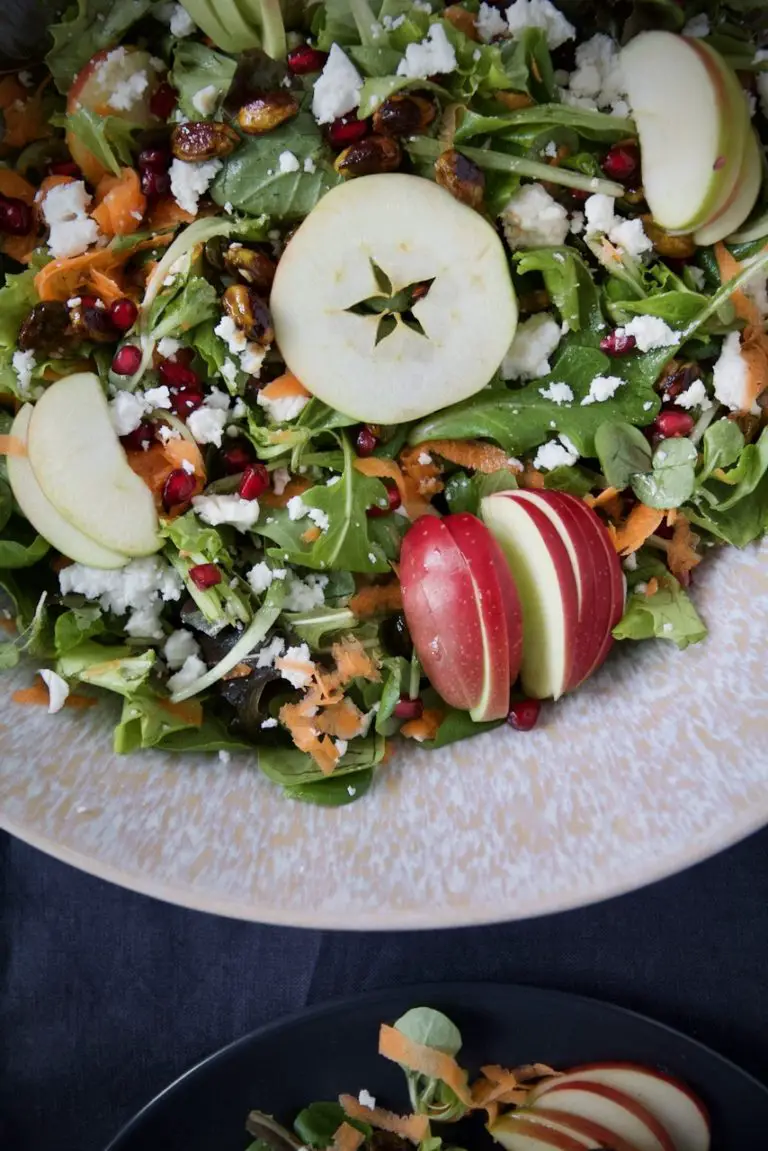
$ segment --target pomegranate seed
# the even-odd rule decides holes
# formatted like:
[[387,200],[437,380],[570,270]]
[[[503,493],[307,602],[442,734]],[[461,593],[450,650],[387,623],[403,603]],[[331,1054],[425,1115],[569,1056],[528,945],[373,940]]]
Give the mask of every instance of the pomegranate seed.
[[80,301],[79,307],[84,311],[93,308],[102,307],[101,302],[97,297],[90,295],[83,295],[79,297]]
[[287,54],[287,65],[290,72],[295,75],[304,75],[318,72],[322,70],[328,58],[328,54],[305,43]]
[[340,150],[352,144],[360,141],[368,135],[370,126],[367,120],[359,120],[353,113],[333,121],[328,130],[328,136],[331,146]]
[[378,441],[376,437],[367,425],[363,425],[357,435],[355,443],[355,449],[358,456],[363,457],[371,456],[376,448]]
[[49,173],[52,175],[59,175],[77,178],[81,178],[81,171],[78,165],[73,160],[54,162],[49,165]]
[[166,148],[158,147],[150,147],[144,149],[139,153],[138,160],[138,165],[141,170],[150,170],[160,172],[166,171],[170,165],[171,157],[170,153]]
[[134,324],[138,315],[138,308],[134,301],[127,298],[124,298],[114,301],[110,308],[110,317],[113,324],[117,328],[122,332],[128,331]]
[[139,370],[142,360],[142,354],[140,348],[134,345],[125,345],[117,351],[112,361],[112,370],[115,374],[127,376],[132,375]]
[[202,391],[190,389],[180,391],[170,391],[170,401],[173,409],[178,416],[185,419],[194,411],[201,407],[204,402],[204,396]]
[[189,577],[198,589],[203,591],[220,583],[222,579],[222,575],[220,570],[215,564],[209,563],[194,566],[189,569]]
[[26,235],[32,230],[32,213],[30,207],[21,200],[17,198],[0,195],[0,232],[9,235]]
[[693,429],[695,422],[692,416],[688,413],[678,409],[670,408],[661,411],[654,420],[652,427],[654,433],[661,438],[674,438],[688,435]]
[[168,172],[164,171],[157,171],[150,169],[143,169],[141,172],[141,191],[148,200],[157,200],[169,194],[170,190],[170,176]]
[[638,147],[632,143],[618,144],[612,147],[603,159],[602,166],[604,173],[610,178],[621,182],[625,182],[635,175],[639,169],[640,157]]
[[239,488],[240,497],[247,500],[258,499],[270,486],[269,474],[265,466],[259,463],[252,463],[245,468]]
[[601,351],[612,357],[620,357],[627,354],[635,349],[636,345],[636,338],[631,335],[624,334],[617,329],[601,340],[599,346]]
[[145,450],[145,447],[154,442],[156,435],[156,428],[153,423],[146,421],[142,421],[139,426],[126,436],[121,437],[121,442],[127,450]]
[[176,106],[178,98],[178,93],[169,83],[163,82],[156,89],[150,98],[149,107],[151,114],[162,120],[167,120]]
[[406,720],[418,719],[422,716],[424,708],[423,701],[419,698],[412,699],[406,696],[400,698],[393,711],[394,717],[399,719]]
[[385,486],[387,491],[388,505],[386,508],[374,505],[368,508],[366,513],[369,518],[377,518],[391,513],[401,506],[401,497],[397,487],[394,483],[385,482]]
[[179,505],[188,503],[195,491],[197,482],[195,475],[182,469],[175,469],[167,476],[162,493],[163,506],[168,510]]
[[252,463],[253,457],[253,452],[251,448],[243,442],[230,446],[223,452],[222,457],[223,468],[226,474],[235,475],[245,471],[246,468]]
[[177,359],[171,360],[165,359],[158,367],[158,373],[163,383],[168,386],[183,390],[187,389],[200,390],[201,382],[197,373]]
[[540,700],[530,699],[525,699],[512,703],[507,716],[507,722],[509,726],[518,731],[529,731],[535,726],[538,720],[541,708]]
[[591,192],[581,189],[571,188],[569,190],[569,194],[572,200],[582,203],[586,201],[592,194]]

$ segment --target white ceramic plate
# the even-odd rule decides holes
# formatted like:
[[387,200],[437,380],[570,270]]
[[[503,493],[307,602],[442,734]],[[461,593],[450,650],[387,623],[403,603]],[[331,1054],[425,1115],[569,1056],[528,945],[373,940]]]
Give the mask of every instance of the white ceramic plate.
[[695,598],[711,629],[708,641],[681,654],[667,642],[624,645],[582,690],[547,710],[541,727],[526,735],[504,729],[433,754],[409,746],[379,771],[377,782],[365,800],[344,809],[322,809],[287,801],[245,755],[224,766],[214,757],[144,754],[118,758],[109,751],[117,705],[49,715],[42,709],[15,705],[10,692],[32,680],[32,669],[22,668],[0,681],[0,825],[74,866],[145,893],[205,911],[274,923],[337,928],[441,927],[531,916],[591,902],[663,877],[723,848],[768,821],[768,581],[765,548],[720,553],[696,573]]

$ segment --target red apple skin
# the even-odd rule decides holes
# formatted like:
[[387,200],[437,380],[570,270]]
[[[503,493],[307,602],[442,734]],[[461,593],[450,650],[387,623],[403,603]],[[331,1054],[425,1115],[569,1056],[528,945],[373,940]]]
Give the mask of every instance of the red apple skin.
[[514,1130],[519,1136],[524,1137],[528,1140],[537,1140],[543,1147],[550,1147],[558,1151],[584,1151],[585,1145],[583,1141],[535,1121],[535,1117],[532,1113],[530,1117],[518,1118],[518,1112],[513,1112],[502,1117],[514,1123]]
[[475,584],[477,603],[489,658],[487,673],[490,678],[490,688],[485,706],[479,711],[473,708],[473,718],[479,722],[505,718],[509,709],[510,685],[517,679],[522,651],[522,613],[516,587],[501,549],[483,523],[469,512],[448,516],[444,521],[459,548],[468,560],[470,573]]
[[531,1111],[531,1116],[537,1116],[544,1120],[549,1119],[569,1128],[576,1135],[582,1135],[600,1145],[611,1148],[611,1151],[638,1151],[637,1146],[620,1137],[613,1131],[591,1120],[564,1112],[549,1109],[536,1103]]
[[532,1095],[532,1103],[546,1094],[547,1107],[554,1111],[571,1114],[566,1103],[564,1109],[559,1106],[558,1095],[563,1092],[577,1092],[599,1096],[623,1108],[646,1126],[663,1151],[677,1151],[668,1132],[655,1116],[646,1107],[630,1096],[616,1088],[586,1080],[571,1079],[567,1082],[557,1081],[550,1087],[545,1084],[541,1095],[536,1088]]
[[484,678],[483,637],[474,585],[467,560],[451,534],[446,521],[432,516],[421,516],[411,527],[403,539],[400,561],[400,577],[405,615],[412,640],[425,672],[435,689],[449,705],[464,710],[472,709],[482,697]]

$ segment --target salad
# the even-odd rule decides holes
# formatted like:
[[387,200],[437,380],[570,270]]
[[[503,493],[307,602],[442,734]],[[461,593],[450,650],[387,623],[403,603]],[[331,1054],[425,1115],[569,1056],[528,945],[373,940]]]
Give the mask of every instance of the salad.
[[337,1101],[312,1103],[296,1116],[293,1134],[262,1112],[251,1112],[245,1128],[256,1138],[247,1151],[300,1151],[303,1147],[321,1150],[354,1151],[361,1147],[381,1151],[406,1151],[414,1145],[421,1151],[440,1151],[456,1145],[445,1135],[436,1135],[431,1126],[455,1123],[473,1114],[481,1115],[490,1137],[508,1151],[580,1151],[583,1147],[606,1151],[710,1151],[710,1120],[704,1103],[683,1083],[653,1068],[627,1062],[594,1062],[561,1073],[540,1062],[509,1069],[496,1065],[483,1066],[478,1077],[470,1084],[468,1073],[457,1061],[463,1043],[460,1031],[449,1018],[433,1008],[416,1006],[391,1025],[381,1025],[378,1053],[400,1065],[406,1076],[412,1113],[403,1116],[383,1108],[365,1087],[357,1095],[341,1095]]
[[768,19],[762,0],[461,3],[432,0],[339,0],[307,5],[265,0],[81,0],[51,27],[47,58],[0,80],[3,127],[0,178],[0,584],[8,605],[0,668],[14,668],[24,653],[42,663],[41,682],[13,693],[18,703],[87,708],[99,694],[116,700],[115,751],[246,752],[289,797],[331,806],[364,796],[397,737],[433,749],[506,723],[523,732],[536,725],[542,702],[578,688],[619,644],[657,637],[685,648],[707,636],[695,604],[695,569],[712,549],[756,542],[768,526],[768,179]]

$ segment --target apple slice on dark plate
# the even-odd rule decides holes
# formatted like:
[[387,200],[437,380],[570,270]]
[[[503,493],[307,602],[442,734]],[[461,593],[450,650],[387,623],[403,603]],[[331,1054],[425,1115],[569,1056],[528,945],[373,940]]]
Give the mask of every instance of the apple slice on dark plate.
[[[274,1115],[286,1127],[308,1103],[368,1090],[379,1104],[403,1112],[410,1109],[402,1070],[376,1054],[379,1024],[394,1021],[412,1006],[427,1005],[446,1013],[460,1029],[463,1041],[459,1062],[474,1076],[487,1063],[514,1066],[537,1059],[582,1076],[582,1085],[606,1073],[605,1084],[653,1109],[658,1122],[674,1137],[675,1151],[706,1151],[710,1137],[713,1151],[760,1148],[768,1124],[768,1090],[731,1063],[691,1039],[646,1018],[608,1004],[565,993],[522,986],[462,983],[378,991],[318,1007],[259,1029],[211,1056],[163,1091],[137,1115],[109,1145],[108,1151],[245,1151],[250,1141],[244,1127],[248,1113],[255,1109]],[[504,1144],[513,1151],[570,1151],[609,1146],[618,1151],[640,1151],[640,1147],[614,1132],[614,1142],[606,1144],[599,1121],[557,1111],[547,1098],[556,1094],[554,1086],[516,1119],[520,1141]],[[494,1149],[480,1113],[468,1120],[434,1127],[447,1143],[474,1151]],[[657,1083],[683,1084],[688,1099],[702,1100],[706,1127],[701,1126],[702,1112],[659,1087]],[[639,1082],[635,1073],[656,1077],[653,1084]]]

